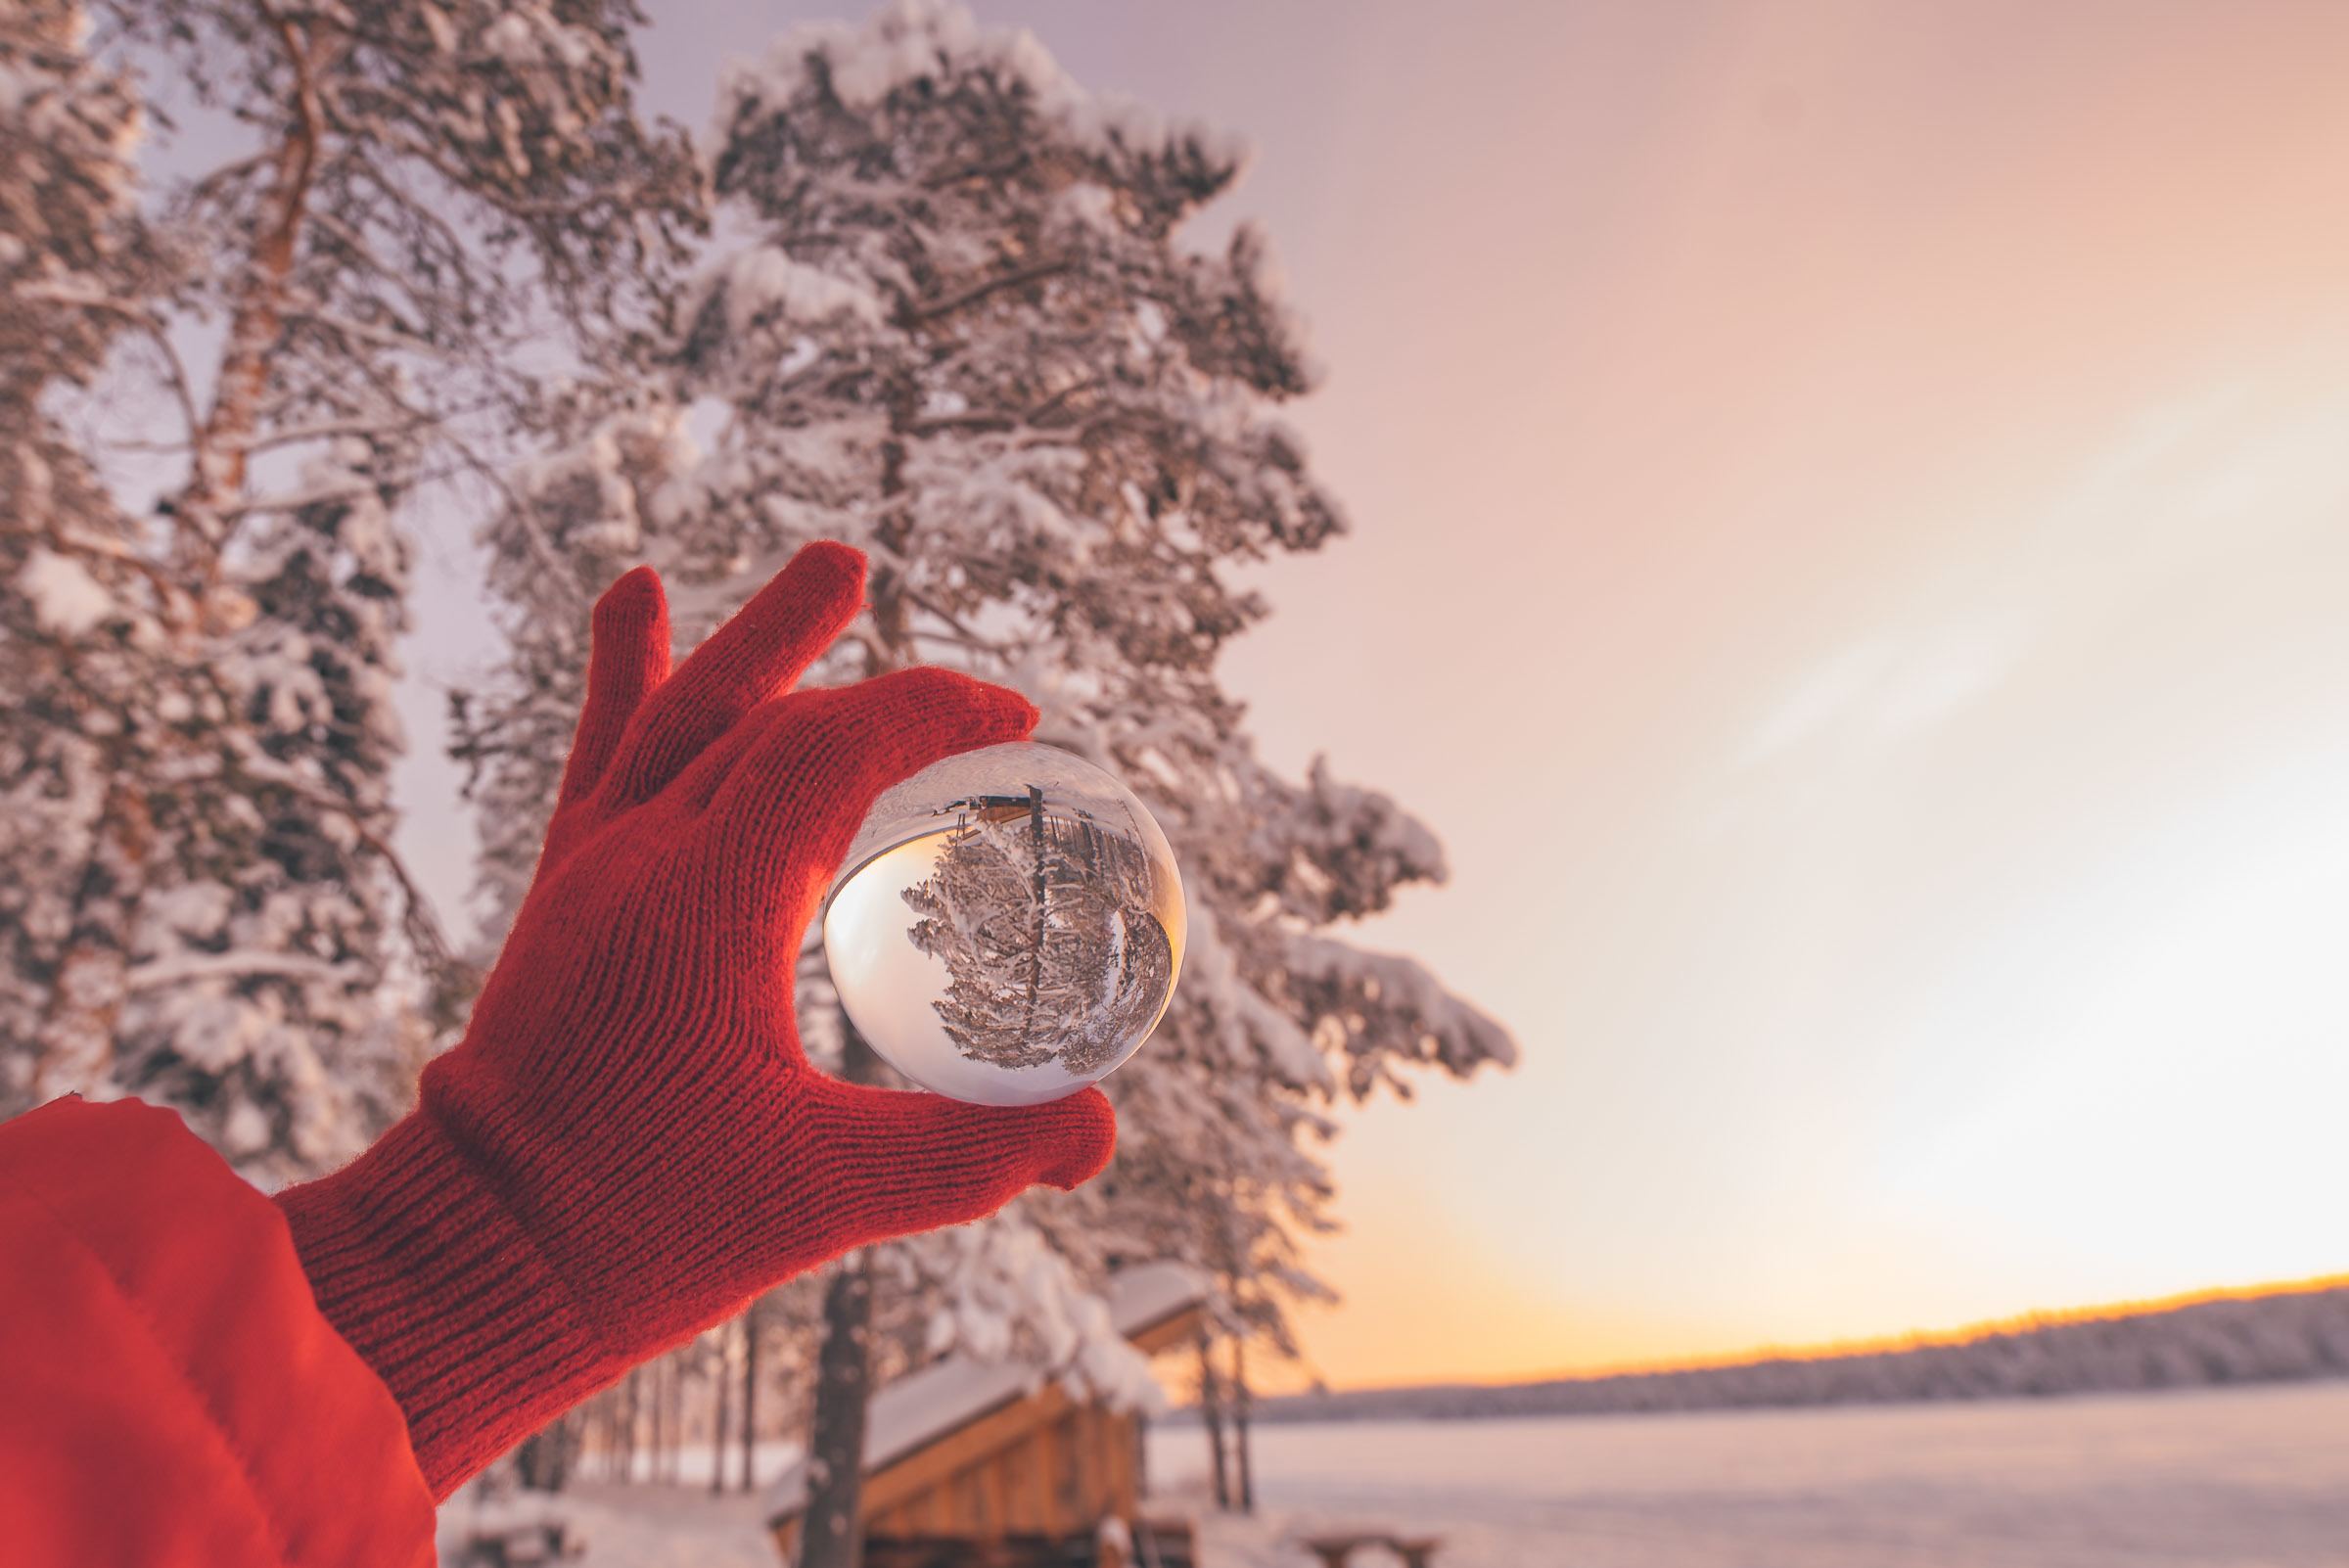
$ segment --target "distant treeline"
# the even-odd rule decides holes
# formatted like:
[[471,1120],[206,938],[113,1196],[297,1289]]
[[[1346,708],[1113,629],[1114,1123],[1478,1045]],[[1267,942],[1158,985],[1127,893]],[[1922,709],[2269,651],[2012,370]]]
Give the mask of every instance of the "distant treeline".
[[1258,1402],[1257,1417],[1276,1421],[1391,1418],[1454,1418],[1665,1411],[2043,1396],[2108,1391],[2155,1390],[2349,1376],[2349,1285],[2248,1297],[2232,1297],[2099,1317],[2030,1321],[1953,1342],[1930,1342],[1858,1353],[1774,1357],[1736,1364],[1569,1378],[1510,1385],[1437,1385],[1291,1396]]

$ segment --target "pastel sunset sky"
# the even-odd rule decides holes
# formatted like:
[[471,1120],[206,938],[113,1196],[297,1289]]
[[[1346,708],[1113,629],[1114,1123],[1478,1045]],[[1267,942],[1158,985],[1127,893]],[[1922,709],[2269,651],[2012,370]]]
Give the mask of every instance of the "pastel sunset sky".
[[[1357,529],[1328,552],[1262,574],[1279,614],[1229,661],[1268,755],[1299,768],[1315,753],[1414,807],[1448,842],[1455,876],[1363,932],[1370,945],[1414,952],[1516,1031],[1523,1066],[1359,1112],[1334,1153],[1348,1231],[1317,1253],[1348,1304],[1306,1320],[1313,1365],[1335,1384],[1502,1377],[1951,1325],[2026,1311],[2341,1271],[2349,1028],[2349,7],[2306,3],[1843,4],[978,3],[985,21],[1031,27],[1078,78],[1245,132],[1259,160],[1229,210],[1267,223],[1330,377],[1294,415]],[[653,104],[699,127],[719,62],[830,6],[654,2],[646,64]],[[479,656],[461,545],[430,547],[408,712],[420,745],[438,732],[438,683]],[[402,774],[409,849],[454,903],[471,849],[445,762],[423,755]]]

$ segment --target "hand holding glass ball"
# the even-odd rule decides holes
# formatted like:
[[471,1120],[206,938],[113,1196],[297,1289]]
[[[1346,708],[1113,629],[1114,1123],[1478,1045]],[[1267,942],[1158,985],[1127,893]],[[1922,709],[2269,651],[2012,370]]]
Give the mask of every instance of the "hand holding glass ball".
[[871,1047],[908,1080],[938,1092],[980,1104],[1030,1104],[1061,1097],[1106,1076],[1133,1054],[1167,1010],[1186,939],[1184,904],[1176,865],[1162,831],[1138,799],[1107,771],[1056,748],[1019,741],[959,754],[932,765],[880,796],[849,853],[827,900],[822,927],[831,975],[848,1018]]

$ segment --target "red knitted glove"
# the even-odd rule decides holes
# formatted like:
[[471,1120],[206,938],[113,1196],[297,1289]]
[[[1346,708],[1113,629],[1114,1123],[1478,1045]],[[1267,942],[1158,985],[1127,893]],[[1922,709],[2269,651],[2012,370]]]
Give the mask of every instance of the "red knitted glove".
[[856,1245],[984,1217],[1036,1181],[1071,1188],[1102,1169],[1115,1141],[1112,1111],[1097,1089],[1033,1108],[1004,1109],[842,1083],[809,1068],[794,1030],[793,970],[805,929],[875,795],[944,755],[1028,735],[1036,711],[1015,693],[939,669],[913,669],[844,687],[780,695],[859,610],[864,563],[852,549],[811,545],[670,676],[667,610],[657,576],[640,568],[596,606],[588,695],[534,882],[460,1044],[427,1066],[417,1108],[346,1169],[278,1197],[322,1311],[392,1390],[435,1496],[443,1496],[515,1442],[638,1362],[735,1314],[756,1293]]

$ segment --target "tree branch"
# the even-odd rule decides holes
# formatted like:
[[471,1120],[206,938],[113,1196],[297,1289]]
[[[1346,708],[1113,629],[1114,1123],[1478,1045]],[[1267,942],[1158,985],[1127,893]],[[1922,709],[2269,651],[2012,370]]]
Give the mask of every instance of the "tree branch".
[[937,300],[908,303],[904,313],[906,325],[924,324],[958,310],[999,292],[1020,287],[1070,271],[1074,263],[1066,258],[1048,258],[987,280]]

